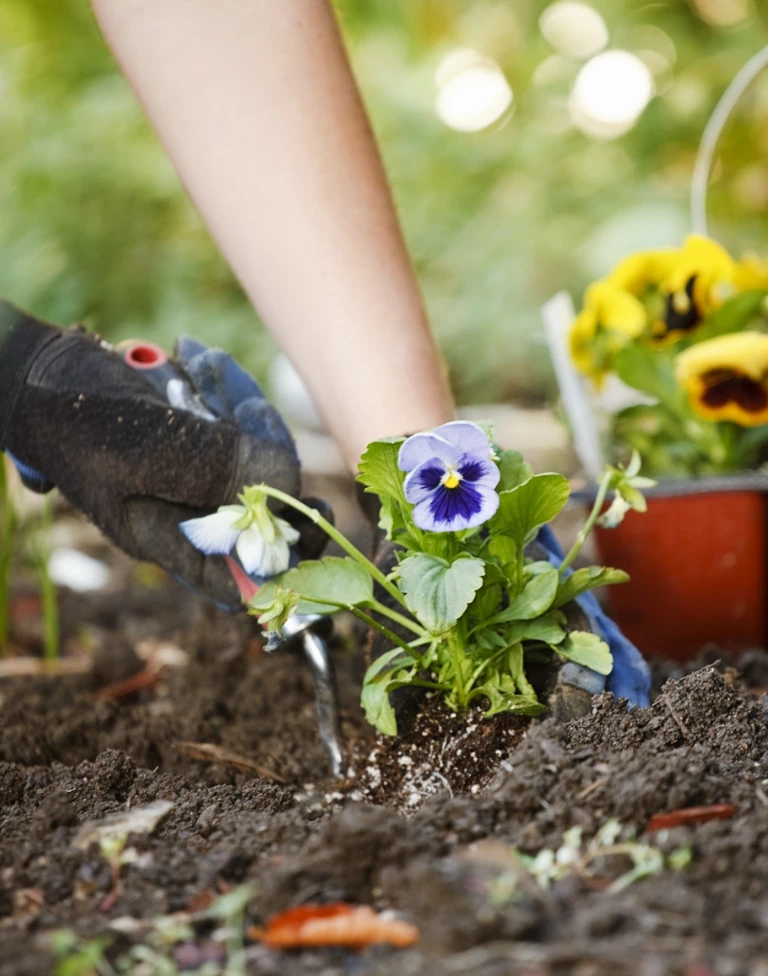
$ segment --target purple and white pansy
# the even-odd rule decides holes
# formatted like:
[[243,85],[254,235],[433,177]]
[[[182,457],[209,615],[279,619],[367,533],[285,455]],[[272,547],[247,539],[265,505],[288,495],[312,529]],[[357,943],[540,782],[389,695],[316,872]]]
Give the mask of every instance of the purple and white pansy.
[[500,476],[487,435],[478,425],[463,420],[441,425],[433,431],[413,435],[403,443],[398,456],[399,467],[408,474],[403,485],[406,498],[414,506],[413,518],[416,525],[423,530],[434,532],[458,531],[479,526],[492,517],[499,507],[499,497],[496,491]]

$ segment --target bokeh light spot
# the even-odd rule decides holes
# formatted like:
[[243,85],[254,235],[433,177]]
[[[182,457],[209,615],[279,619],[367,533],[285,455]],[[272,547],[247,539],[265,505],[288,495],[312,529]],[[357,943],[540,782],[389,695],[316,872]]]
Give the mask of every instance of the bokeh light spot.
[[621,50],[610,50],[595,56],[582,67],[575,81],[569,104],[572,119],[575,125],[587,134],[600,138],[614,138],[629,130],[636,122],[655,93],[652,74],[646,64],[634,54]]
[[476,132],[488,127],[501,118],[511,106],[513,99],[513,92],[499,65],[493,59],[483,56],[472,49],[457,49],[444,56],[437,67],[435,78],[438,91],[435,102],[435,113],[450,128],[465,132]]
[[596,54],[604,48],[608,42],[609,36],[607,27],[600,13],[591,6],[578,0],[558,0],[543,11],[539,21],[540,28],[547,41],[561,53],[578,58],[588,58]]

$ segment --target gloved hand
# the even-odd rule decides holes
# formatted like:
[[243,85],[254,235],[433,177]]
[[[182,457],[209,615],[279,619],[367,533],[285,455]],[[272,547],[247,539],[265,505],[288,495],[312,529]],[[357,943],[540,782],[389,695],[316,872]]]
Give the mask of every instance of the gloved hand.
[[[599,634],[609,645],[613,658],[613,669],[607,677],[583,666],[570,662],[564,666],[561,680],[592,694],[598,694],[604,690],[611,692],[618,698],[627,699],[633,706],[644,707],[650,704],[650,674],[648,666],[638,649],[623,635],[614,621],[606,615],[592,592],[586,592],[575,601],[587,616],[593,632]],[[536,540],[546,551],[548,560],[558,568],[563,560],[563,554],[553,532],[547,525],[540,530]]]
[[[177,358],[214,420],[171,405],[105,344],[78,328],[63,330],[36,320],[7,303],[0,303],[0,449],[10,452],[28,486],[39,491],[54,486],[128,555],[157,563],[182,582],[228,610],[241,608],[241,601],[223,557],[204,556],[185,539],[178,527],[180,521],[216,510],[222,504],[233,503],[243,486],[263,482],[296,496],[300,487],[300,466],[293,441],[279,414],[265,399],[258,385],[229,355],[191,340],[179,341]],[[292,511],[279,513],[302,532],[297,547],[302,558],[315,558],[325,545],[324,533]]]

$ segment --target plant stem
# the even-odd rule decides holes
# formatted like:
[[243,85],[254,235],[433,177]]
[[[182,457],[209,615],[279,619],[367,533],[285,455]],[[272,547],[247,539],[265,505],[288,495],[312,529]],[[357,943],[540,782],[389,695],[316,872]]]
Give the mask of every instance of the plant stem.
[[283,491],[261,484],[258,488],[266,495],[282,502],[300,512],[309,518],[317,525],[355,561],[365,569],[373,579],[381,585],[390,596],[407,609],[403,596],[398,589],[381,571],[378,567],[361,552],[340,532],[316,510],[306,505]]
[[422,638],[430,636],[428,631],[412,620],[376,600],[374,600],[369,603],[370,608],[394,621]]
[[390,641],[400,647],[416,660],[419,665],[422,661],[422,657],[414,648],[372,617],[357,607],[351,607],[352,613],[371,627],[377,630],[381,633]]
[[467,700],[467,696],[463,673],[463,665],[465,658],[464,652],[455,636],[451,633],[448,638],[449,653],[452,660],[455,676],[455,685],[457,700],[459,706],[459,710],[462,711],[466,708]]
[[585,541],[595,524],[602,510],[610,483],[613,476],[613,472],[607,471],[602,478],[590,515],[582,528],[579,532],[574,543],[559,567],[559,572],[561,577],[574,561],[578,555]]
[[41,594],[44,622],[44,660],[49,661],[56,660],[58,656],[59,644],[59,627],[56,589],[48,571],[49,543],[52,518],[52,512],[50,498],[46,497],[43,502],[42,531],[43,535],[40,554],[40,576]]
[[2,508],[2,534],[0,538],[0,656],[4,653],[7,647],[9,632],[10,600],[10,573],[12,554],[12,539],[15,522],[15,512],[9,490],[7,469],[4,455],[0,455],[0,504]]

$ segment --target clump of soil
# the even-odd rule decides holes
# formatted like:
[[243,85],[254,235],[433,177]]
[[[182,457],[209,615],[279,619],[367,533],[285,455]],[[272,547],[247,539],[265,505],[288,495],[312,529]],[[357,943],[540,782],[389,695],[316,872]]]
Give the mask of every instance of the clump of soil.
[[419,808],[426,798],[445,792],[450,796],[467,793],[476,794],[489,782],[521,739],[530,723],[529,717],[502,715],[487,719],[480,708],[472,708],[466,715],[459,715],[449,710],[440,697],[428,693],[411,697],[406,708],[399,712],[397,737],[378,736],[373,743],[360,740],[352,744],[348,793],[350,799],[388,805],[407,814]]
[[[178,615],[165,614],[156,634],[173,642],[190,656],[186,667],[168,671],[156,686],[114,703],[94,698],[97,685],[110,680],[109,647],[125,643],[102,616],[98,676],[0,681],[0,975],[37,976],[51,972],[50,932],[65,927],[89,937],[102,934],[113,941],[112,956],[142,937],[126,923],[195,907],[242,881],[255,881],[256,893],[246,912],[248,927],[296,904],[344,900],[402,912],[422,930],[422,942],[409,950],[374,949],[356,957],[340,950],[313,950],[285,956],[254,943],[246,948],[248,973],[457,974],[658,974],[752,974],[768,951],[768,730],[764,700],[712,666],[667,682],[651,708],[633,713],[607,695],[596,699],[591,715],[572,722],[469,719],[475,726],[468,755],[460,739],[467,731],[436,702],[405,730],[403,742],[377,740],[365,725],[357,702],[364,663],[354,649],[337,651],[344,728],[356,777],[345,790],[327,776],[327,760],[317,739],[311,680],[299,657],[263,654],[249,623],[206,612],[190,627],[188,603],[180,603]],[[682,871],[666,870],[616,893],[596,889],[574,872],[544,891],[528,884],[508,900],[493,897],[494,885],[513,848],[529,854],[561,846],[564,830],[579,825],[586,840],[613,816],[666,850],[690,844],[693,861]],[[97,844],[82,850],[74,842],[83,823],[158,800],[174,804],[154,832],[129,837],[136,856],[123,869],[119,894]],[[733,803],[733,819],[702,823],[648,838],[642,834],[652,814],[711,803]],[[221,764],[196,761],[177,748],[180,740],[214,744],[263,764],[284,783]],[[435,767],[449,784],[430,781],[417,743],[440,734],[445,752]],[[185,947],[186,959],[203,959],[206,933],[199,930],[199,946]],[[362,773],[373,751],[380,782]],[[425,797],[419,806],[403,800],[414,791]],[[766,673],[752,660],[754,675]]]

